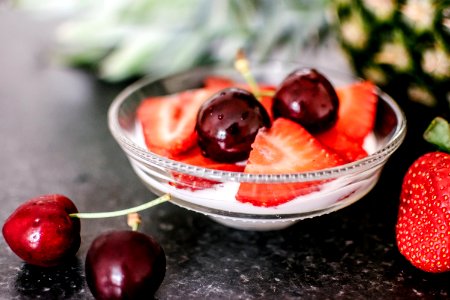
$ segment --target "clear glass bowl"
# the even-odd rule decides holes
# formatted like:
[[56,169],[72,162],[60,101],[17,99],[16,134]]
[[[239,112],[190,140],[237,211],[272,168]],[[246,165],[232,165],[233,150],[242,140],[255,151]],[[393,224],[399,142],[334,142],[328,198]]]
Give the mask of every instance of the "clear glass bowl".
[[[403,141],[406,131],[406,122],[404,114],[394,100],[380,90],[376,90],[379,97],[375,128],[367,142],[368,157],[345,165],[317,171],[289,174],[259,174],[255,175],[236,172],[221,171],[189,165],[168,159],[148,151],[145,145],[140,125],[136,118],[136,109],[141,101],[150,96],[170,94],[202,86],[204,78],[211,75],[220,75],[230,77],[237,81],[243,81],[241,76],[233,68],[200,68],[158,80],[145,78],[131,85],[116,97],[109,108],[108,120],[111,133],[124,151],[137,175],[152,192],[158,195],[169,193],[172,197],[171,202],[184,208],[205,214],[218,222],[235,228],[251,230],[269,230],[280,229],[291,225],[296,221],[332,212],[345,207],[360,199],[371,190],[378,180],[382,168],[388,159]],[[240,183],[249,182],[256,184],[281,184],[312,181],[320,182],[319,190],[275,207],[258,207],[248,203],[241,203],[234,198]],[[272,63],[264,66],[252,67],[252,71],[258,82],[277,85],[294,69],[305,65],[293,63]],[[179,183],[173,173],[179,173],[216,181],[213,188],[194,191],[183,188],[176,188]],[[358,80],[350,75],[328,70],[320,66],[306,65],[317,69],[328,77],[335,87],[345,85]]]

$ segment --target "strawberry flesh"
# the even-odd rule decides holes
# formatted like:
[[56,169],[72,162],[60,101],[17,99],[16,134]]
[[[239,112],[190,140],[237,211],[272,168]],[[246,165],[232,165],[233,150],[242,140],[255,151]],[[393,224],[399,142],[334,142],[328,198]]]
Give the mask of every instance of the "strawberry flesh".
[[182,92],[172,95],[156,97],[151,97],[143,101],[137,110],[137,117],[141,123],[143,131],[145,142],[149,150],[157,154],[169,157],[180,154],[192,148],[196,143],[195,125],[197,112],[202,103],[208,99],[217,90],[211,89],[197,89]]
[[332,128],[326,131],[314,135],[323,145],[328,147],[337,153],[342,157],[348,162],[352,162],[363,158],[367,156],[367,153],[360,143],[350,138],[343,133],[338,131],[336,127],[332,127]]
[[[345,162],[340,156],[325,147],[299,124],[284,118],[279,118],[274,121],[271,129],[261,129],[257,135],[244,172],[252,174],[271,174],[294,173],[317,170],[337,166]],[[237,201],[248,202],[254,205],[267,207],[274,206],[284,203],[297,197],[319,189],[322,181],[317,182],[268,184],[241,183],[240,187],[236,196]]]
[[373,130],[376,114],[376,107],[378,98],[376,93],[375,86],[370,81],[362,81],[344,87],[338,88],[336,90],[339,100],[338,120],[334,126],[337,131],[342,133],[362,145],[365,137]]
[[377,97],[375,93],[375,87],[372,83],[365,81],[338,88],[336,91],[339,99],[338,119],[335,125],[328,130],[314,134],[321,143],[334,151],[350,162],[366,157],[368,155],[363,146],[364,140],[373,129],[376,112]]
[[[218,170],[240,172],[244,170],[244,166],[236,164],[230,163],[223,163],[217,162],[203,156],[199,147],[195,145],[195,147],[188,151],[188,152],[173,158],[176,160],[183,163],[200,167]],[[210,188],[221,182],[219,182],[183,173],[173,172],[174,182],[169,183],[178,188],[193,190],[198,190],[203,189]]]
[[397,244],[400,251],[415,267],[428,272],[438,273],[450,270],[450,174],[450,155],[442,152],[435,152],[425,154],[415,161],[406,173],[403,182],[396,231]]
[[211,75],[211,76],[206,77],[204,80],[204,84],[205,88],[213,89],[217,89],[218,90],[227,88],[232,87],[237,87],[238,84],[228,77],[218,76]]

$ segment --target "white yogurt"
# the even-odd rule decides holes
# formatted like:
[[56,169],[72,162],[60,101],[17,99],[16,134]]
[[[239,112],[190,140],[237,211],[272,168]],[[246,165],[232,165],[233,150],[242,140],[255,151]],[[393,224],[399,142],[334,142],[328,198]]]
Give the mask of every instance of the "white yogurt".
[[[379,171],[370,172],[357,179],[341,178],[333,180],[323,184],[320,190],[309,194],[300,196],[290,201],[274,207],[261,207],[237,201],[235,197],[240,185],[236,182],[229,182],[218,184],[210,188],[195,191],[177,188],[157,178],[157,173],[143,166],[138,162],[131,160],[131,164],[139,177],[151,190],[161,194],[166,193],[171,194],[174,203],[189,209],[201,212],[213,217],[219,222],[236,228],[258,230],[277,229],[288,226],[295,220],[318,215],[339,209],[350,204],[364,196],[377,183]],[[133,136],[134,142],[145,148],[145,144],[141,127],[137,122]],[[363,146],[368,153],[376,151],[377,144],[374,136],[370,135],[366,139]],[[246,214],[255,216],[273,216],[273,220],[258,220],[236,216],[238,214]]]

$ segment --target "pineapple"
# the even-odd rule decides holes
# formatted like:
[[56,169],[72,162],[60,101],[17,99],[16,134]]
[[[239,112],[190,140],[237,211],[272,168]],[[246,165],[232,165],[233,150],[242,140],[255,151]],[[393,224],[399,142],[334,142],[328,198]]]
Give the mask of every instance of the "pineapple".
[[449,111],[450,105],[450,0],[335,0],[333,3],[337,21],[338,37],[343,48],[358,75],[373,81],[400,99],[410,99],[417,102]]

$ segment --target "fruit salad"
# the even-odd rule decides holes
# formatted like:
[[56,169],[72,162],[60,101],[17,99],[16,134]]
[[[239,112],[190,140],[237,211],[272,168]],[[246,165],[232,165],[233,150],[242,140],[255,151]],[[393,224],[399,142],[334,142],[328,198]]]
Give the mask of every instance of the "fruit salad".
[[[279,85],[275,86],[262,82],[236,82],[230,78],[213,75],[205,78],[202,87],[164,96],[153,96],[143,100],[137,110],[138,131],[146,148],[156,154],[172,160],[194,166],[223,171],[238,172],[244,174],[290,174],[320,170],[348,164],[365,157],[373,151],[374,138],[372,132],[374,127],[378,97],[373,84],[367,81],[356,82],[345,86],[334,87],[323,73],[311,68],[299,68],[287,76]],[[192,202],[208,193],[215,193],[228,200],[258,208],[275,208],[293,201],[313,199],[316,192],[334,184],[331,179],[303,182],[265,183],[244,182],[226,183],[173,171],[167,185],[185,195],[190,194]],[[168,187],[156,182],[151,182],[160,190],[171,191]],[[347,197],[344,191],[339,197]]]

